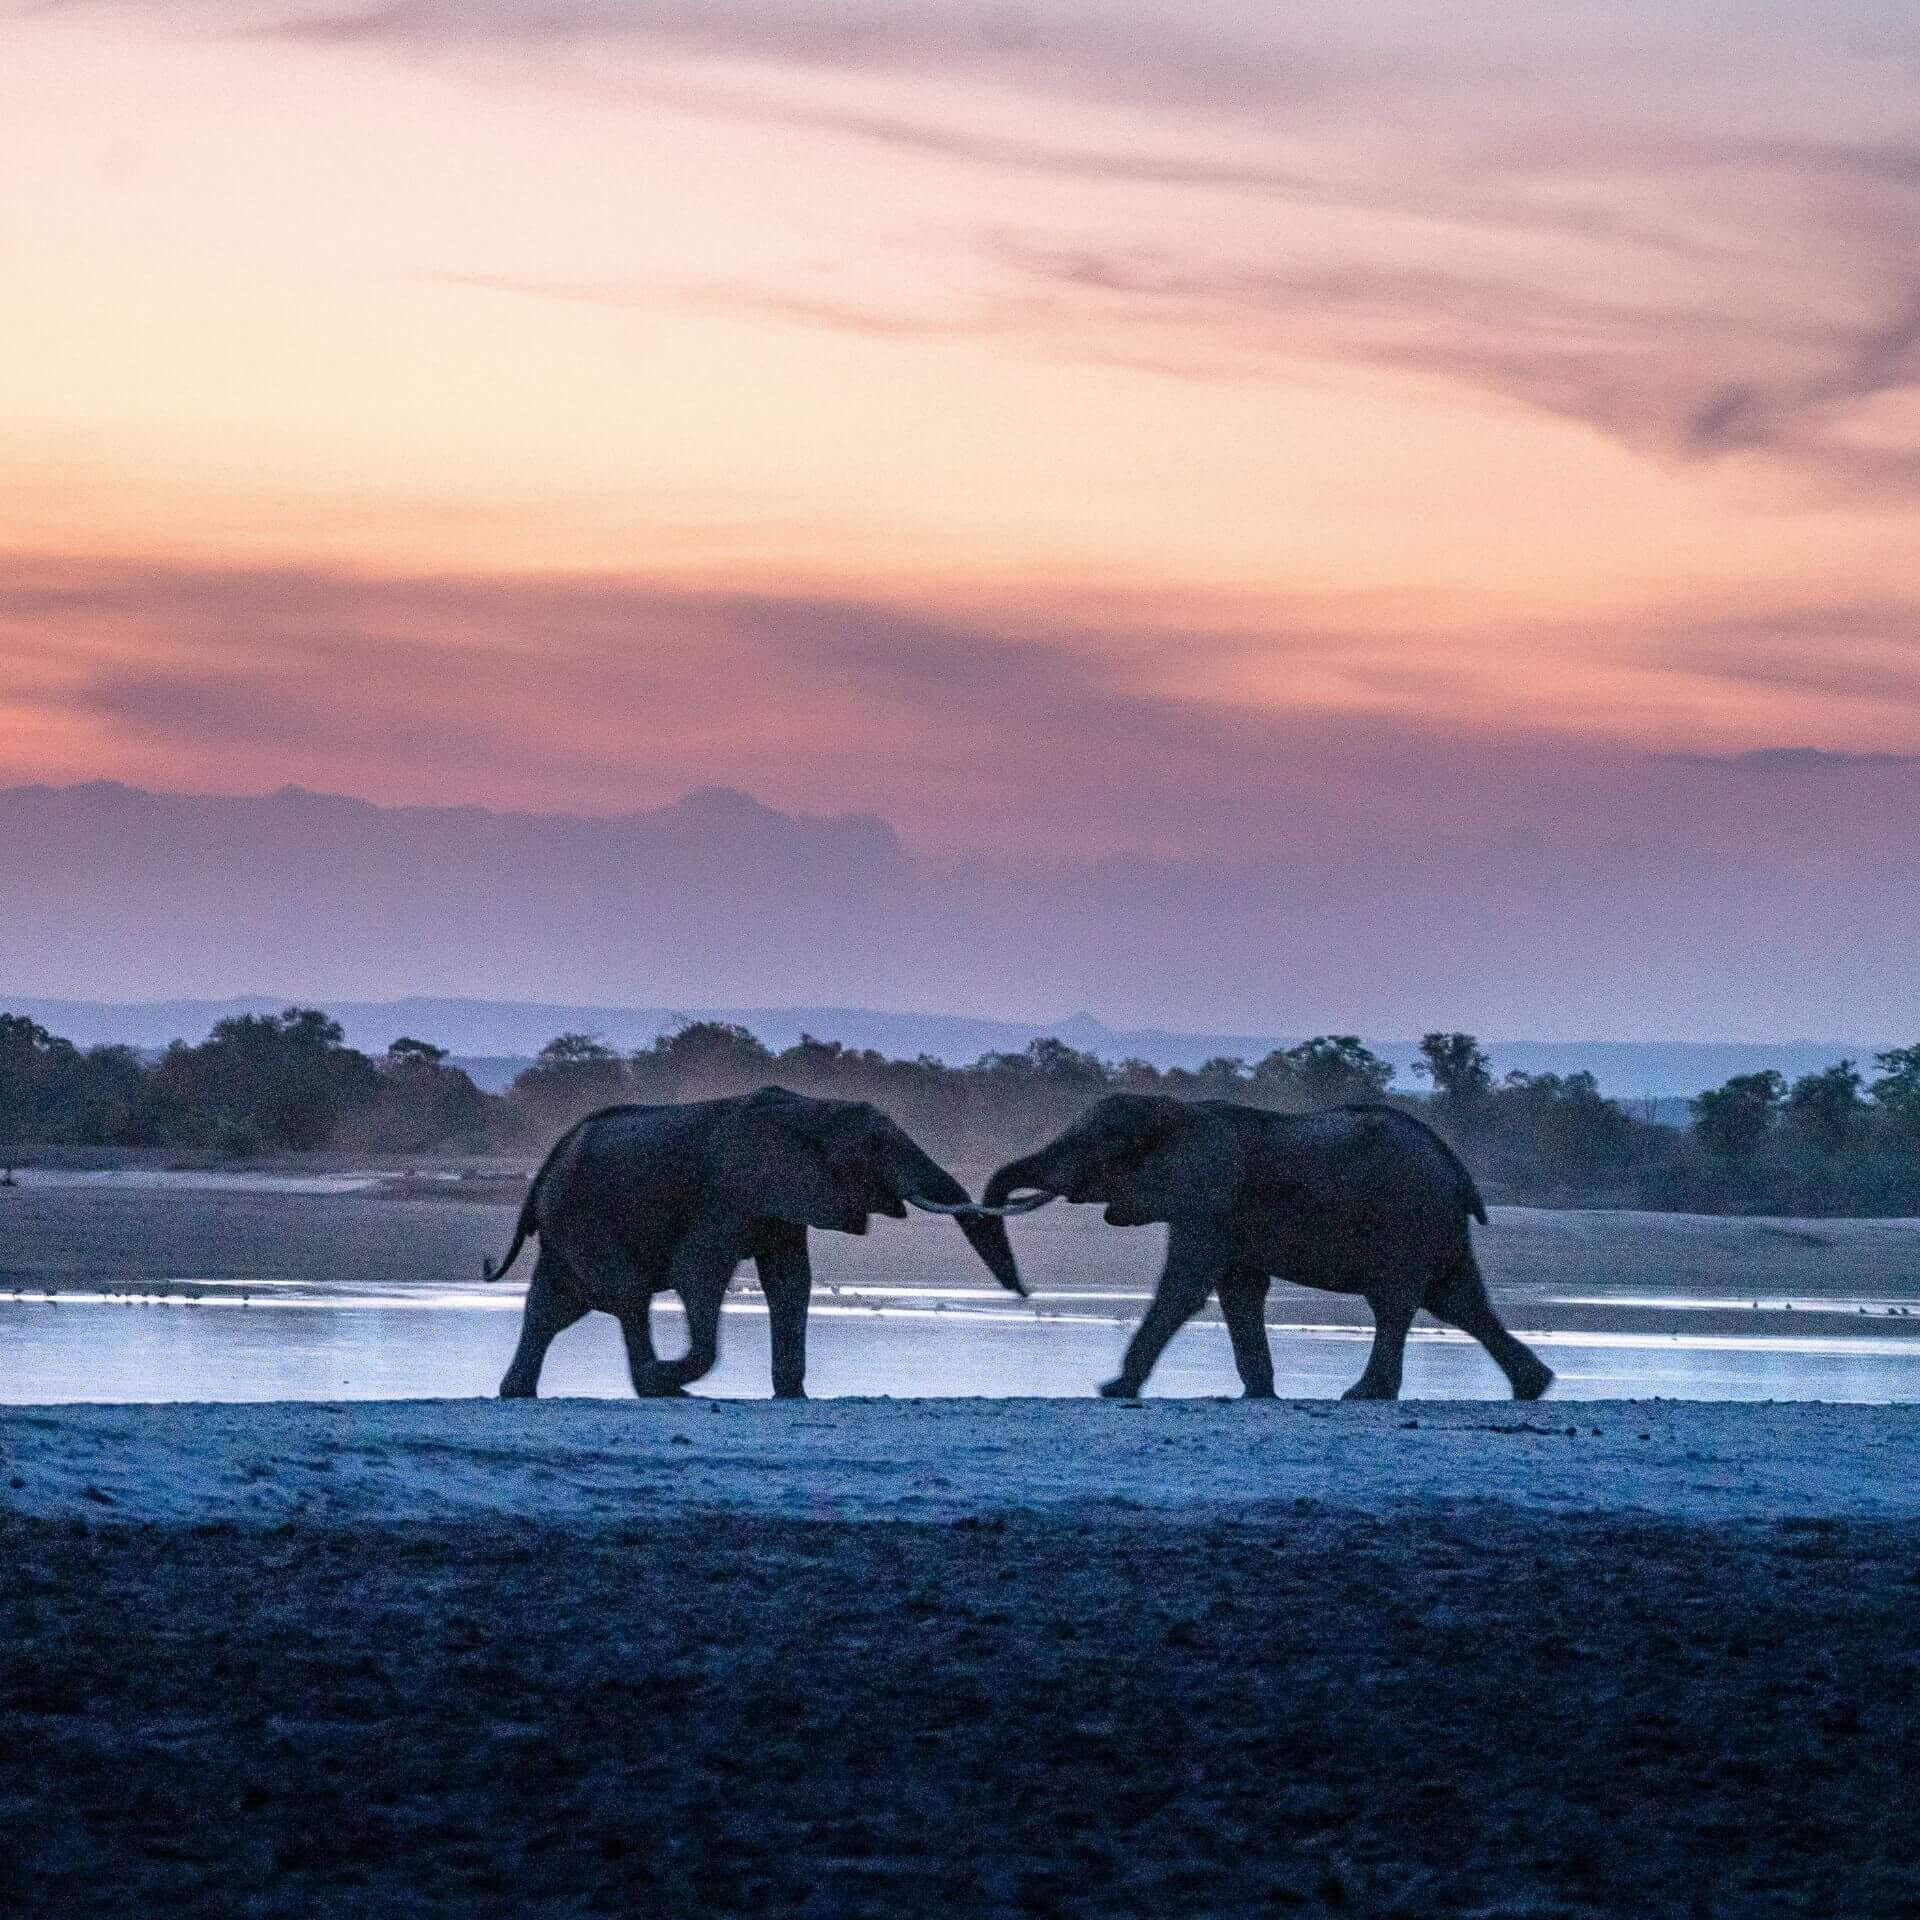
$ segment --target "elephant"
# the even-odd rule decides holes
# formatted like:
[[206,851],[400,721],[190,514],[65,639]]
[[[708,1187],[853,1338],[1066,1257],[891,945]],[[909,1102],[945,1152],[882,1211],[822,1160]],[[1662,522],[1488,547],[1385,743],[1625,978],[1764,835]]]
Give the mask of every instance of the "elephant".
[[1023,1212],[1041,1196],[1105,1203],[1108,1224],[1168,1223],[1168,1252],[1151,1307],[1129,1343],[1119,1375],[1099,1389],[1108,1398],[1136,1398],[1170,1337],[1217,1292],[1246,1397],[1273,1397],[1273,1369],[1263,1312],[1271,1277],[1366,1298],[1375,1318],[1375,1338],[1366,1367],[1346,1399],[1394,1399],[1400,1391],[1405,1340],[1414,1315],[1421,1308],[1478,1339],[1506,1375],[1516,1399],[1538,1399],[1555,1378],[1549,1368],[1504,1328],[1489,1300],[1471,1242],[1469,1220],[1487,1221],[1485,1206],[1467,1169],[1446,1142],[1416,1118],[1387,1105],[1360,1103],[1289,1115],[1222,1100],[1187,1102],[1160,1095],[1118,1093],[1102,1098],[1046,1145],[1001,1167],[988,1181],[983,1202],[1001,1208],[1022,1189],[1032,1191],[1012,1207]]
[[[809,1226],[862,1235],[872,1213],[904,1218],[908,1204],[952,1216],[1001,1286],[1026,1294],[1002,1219],[975,1210],[965,1189],[889,1118],[867,1103],[811,1098],[768,1085],[748,1095],[678,1104],[611,1106],[587,1115],[560,1137],[535,1175],[504,1258],[483,1268],[488,1281],[502,1277],[531,1236],[540,1239],[518,1345],[499,1391],[504,1398],[534,1397],[545,1353],[556,1335],[596,1308],[620,1319],[635,1392],[644,1397],[678,1394],[715,1365],[721,1298],[741,1261],[754,1260],[770,1319],[773,1392],[779,1398],[804,1398],[806,1319],[810,1295]],[[674,1361],[655,1357],[649,1326],[652,1295],[665,1289],[680,1294],[690,1331],[687,1353]]]

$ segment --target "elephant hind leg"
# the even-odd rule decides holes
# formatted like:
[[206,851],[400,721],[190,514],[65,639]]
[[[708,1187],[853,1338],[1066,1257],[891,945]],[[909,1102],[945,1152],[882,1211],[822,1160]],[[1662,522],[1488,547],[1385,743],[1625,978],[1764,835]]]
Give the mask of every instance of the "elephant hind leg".
[[502,1398],[535,1397],[545,1356],[553,1338],[586,1315],[588,1309],[567,1284],[565,1270],[560,1261],[543,1247],[537,1260],[526,1297],[519,1343],[498,1392]]
[[1272,1398],[1274,1394],[1273,1366],[1264,1313],[1271,1278],[1257,1268],[1235,1267],[1221,1280],[1217,1292],[1230,1337],[1236,1367],[1247,1398]]
[[1433,1316],[1469,1334],[1485,1348],[1509,1381],[1515,1400],[1531,1400],[1540,1398],[1556,1378],[1550,1368],[1503,1326],[1492,1305],[1471,1247],[1467,1247],[1444,1261],[1424,1303]]
[[1396,1281],[1384,1283],[1366,1295],[1375,1320],[1375,1335],[1369,1358],[1360,1378],[1341,1396],[1349,1400],[1396,1400],[1402,1384],[1405,1343],[1420,1301],[1414,1288]]

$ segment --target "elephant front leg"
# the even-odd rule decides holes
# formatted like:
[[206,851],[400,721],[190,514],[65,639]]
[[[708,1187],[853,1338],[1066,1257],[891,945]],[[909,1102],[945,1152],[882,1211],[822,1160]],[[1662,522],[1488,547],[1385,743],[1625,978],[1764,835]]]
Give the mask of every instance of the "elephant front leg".
[[1351,1400],[1396,1400],[1401,1388],[1405,1345],[1418,1302],[1414,1289],[1401,1285],[1395,1285],[1366,1295],[1375,1318],[1375,1339],[1364,1373],[1341,1397]]
[[773,1391],[776,1398],[805,1398],[807,1320],[811,1285],[810,1264],[805,1227],[770,1222],[756,1238],[755,1263],[769,1315]]
[[662,1397],[679,1394],[683,1389],[666,1382],[650,1335],[651,1296],[642,1296],[637,1306],[623,1313],[620,1318],[631,1378],[636,1394],[641,1397]]
[[1099,1393],[1108,1398],[1137,1398],[1158,1358],[1173,1334],[1200,1310],[1225,1273],[1225,1259],[1213,1233],[1175,1226],[1170,1233],[1168,1255],[1151,1307],[1129,1343],[1119,1376],[1101,1385]]
[[553,1338],[584,1316],[588,1309],[556,1279],[559,1262],[542,1248],[526,1295],[520,1337],[512,1360],[498,1390],[501,1398],[535,1397],[545,1356]]
[[680,1295],[686,1314],[689,1344],[685,1355],[671,1361],[654,1360],[646,1375],[635,1372],[636,1391],[648,1397],[674,1393],[704,1377],[715,1365],[721,1300],[738,1263],[737,1243],[701,1238],[685,1240],[675,1252],[668,1270],[667,1286]]
[[1234,1361],[1247,1398],[1274,1398],[1273,1367],[1264,1314],[1271,1278],[1256,1268],[1234,1268],[1221,1282],[1217,1291],[1232,1344]]

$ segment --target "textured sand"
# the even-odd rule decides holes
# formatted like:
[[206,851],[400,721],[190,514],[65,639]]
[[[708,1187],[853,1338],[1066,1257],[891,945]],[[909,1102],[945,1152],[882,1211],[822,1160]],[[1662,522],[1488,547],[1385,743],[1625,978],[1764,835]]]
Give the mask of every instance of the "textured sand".
[[1128,1405],[1089,1400],[740,1402],[690,1398],[673,1402],[458,1401],[0,1408],[0,1511],[28,1517],[170,1524],[605,1523],[711,1512],[806,1520],[925,1520],[1102,1509],[1159,1519],[1269,1516],[1302,1506],[1373,1514],[1482,1505],[1549,1513],[1619,1513],[1702,1521],[1844,1518],[1920,1520],[1920,1407],[1503,1401],[1358,1405],[1322,1402],[1152,1401]]
[[1908,1410],[1590,1405],[1409,1407],[906,1403],[688,1404],[27,1408],[0,1413],[0,1903],[21,1914],[385,1915],[1229,1916],[1893,1920],[1918,1913],[1910,1793],[1920,1762],[1920,1429]]

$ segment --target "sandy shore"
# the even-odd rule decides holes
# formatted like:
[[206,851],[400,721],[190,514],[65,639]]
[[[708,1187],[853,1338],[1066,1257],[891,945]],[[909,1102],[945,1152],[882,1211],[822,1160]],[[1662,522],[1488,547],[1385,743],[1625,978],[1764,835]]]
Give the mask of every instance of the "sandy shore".
[[1316,1405],[693,1401],[658,1405],[445,1403],[0,1409],[0,1905],[18,1913],[875,1915],[1732,1916],[1913,1916],[1910,1791],[1920,1763],[1920,1412],[1906,1409],[1588,1404]]
[[1614,1513],[1691,1522],[1850,1519],[1920,1521],[1920,1408],[1615,1402],[1405,1402],[1387,1406],[1318,1402],[885,1401],[747,1402],[689,1398],[675,1402],[483,1401],[0,1408],[0,1511],[25,1518],[175,1525],[601,1524],[716,1512],[786,1520],[939,1521],[1016,1514],[1138,1513],[1153,1524],[1213,1518],[1263,1519],[1301,1507],[1373,1514],[1486,1506],[1543,1513]]

